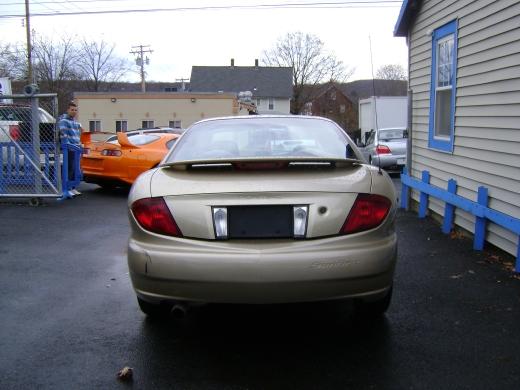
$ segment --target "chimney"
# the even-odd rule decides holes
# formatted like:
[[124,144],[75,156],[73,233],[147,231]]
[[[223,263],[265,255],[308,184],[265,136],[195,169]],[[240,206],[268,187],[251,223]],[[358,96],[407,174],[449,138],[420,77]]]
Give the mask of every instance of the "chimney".
[[255,59],[255,67],[258,67],[259,65],[258,59]]
[[231,58],[231,67],[234,67],[234,58]]

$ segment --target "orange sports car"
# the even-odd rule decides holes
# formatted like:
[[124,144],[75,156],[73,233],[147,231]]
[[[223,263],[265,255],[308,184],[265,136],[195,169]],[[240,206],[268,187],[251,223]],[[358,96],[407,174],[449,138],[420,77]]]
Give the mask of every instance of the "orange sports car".
[[102,141],[96,141],[92,138],[103,136],[107,133],[83,133],[81,139],[84,146],[84,150],[81,161],[81,166],[83,173],[83,181],[90,183],[94,183],[107,188],[123,185],[131,185],[141,173],[158,165],[180,135],[170,133],[138,131],[126,133],[120,132]]

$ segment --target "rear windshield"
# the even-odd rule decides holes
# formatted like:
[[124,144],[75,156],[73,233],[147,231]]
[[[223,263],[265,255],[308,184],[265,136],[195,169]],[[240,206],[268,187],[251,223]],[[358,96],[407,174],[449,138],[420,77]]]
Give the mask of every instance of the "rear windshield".
[[385,141],[397,139],[402,139],[407,137],[405,130],[406,129],[386,129],[384,130],[379,130],[379,139]]
[[164,163],[171,163],[183,161],[213,159],[279,157],[318,157],[339,159],[352,158],[358,158],[354,153],[350,141],[343,131],[332,122],[324,120],[296,117],[290,118],[268,117],[260,117],[254,118],[249,117],[242,119],[238,118],[217,120],[201,122],[194,125],[185,133]]
[[[128,139],[133,145],[138,146],[145,145],[153,142],[159,139],[161,137],[157,135],[141,134],[136,134],[134,135],[128,136]],[[116,138],[106,142],[117,144],[118,144],[117,135]]]

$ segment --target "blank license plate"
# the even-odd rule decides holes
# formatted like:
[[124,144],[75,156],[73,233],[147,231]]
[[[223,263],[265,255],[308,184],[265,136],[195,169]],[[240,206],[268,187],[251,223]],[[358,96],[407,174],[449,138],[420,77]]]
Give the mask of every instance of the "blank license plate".
[[228,232],[229,238],[289,238],[294,236],[293,231],[293,206],[238,206],[228,207]]

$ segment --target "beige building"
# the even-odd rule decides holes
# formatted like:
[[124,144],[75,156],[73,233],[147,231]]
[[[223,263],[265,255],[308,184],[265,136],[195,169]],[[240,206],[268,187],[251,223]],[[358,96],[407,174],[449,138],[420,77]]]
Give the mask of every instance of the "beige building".
[[195,122],[205,118],[248,114],[245,110],[240,110],[235,94],[230,93],[152,92],[132,92],[88,93],[80,92],[74,94],[74,98],[78,104],[79,112],[78,120],[82,123],[83,129],[90,131],[104,131],[111,132],[132,130],[142,128],[150,128],[161,126],[180,128],[186,128]]

